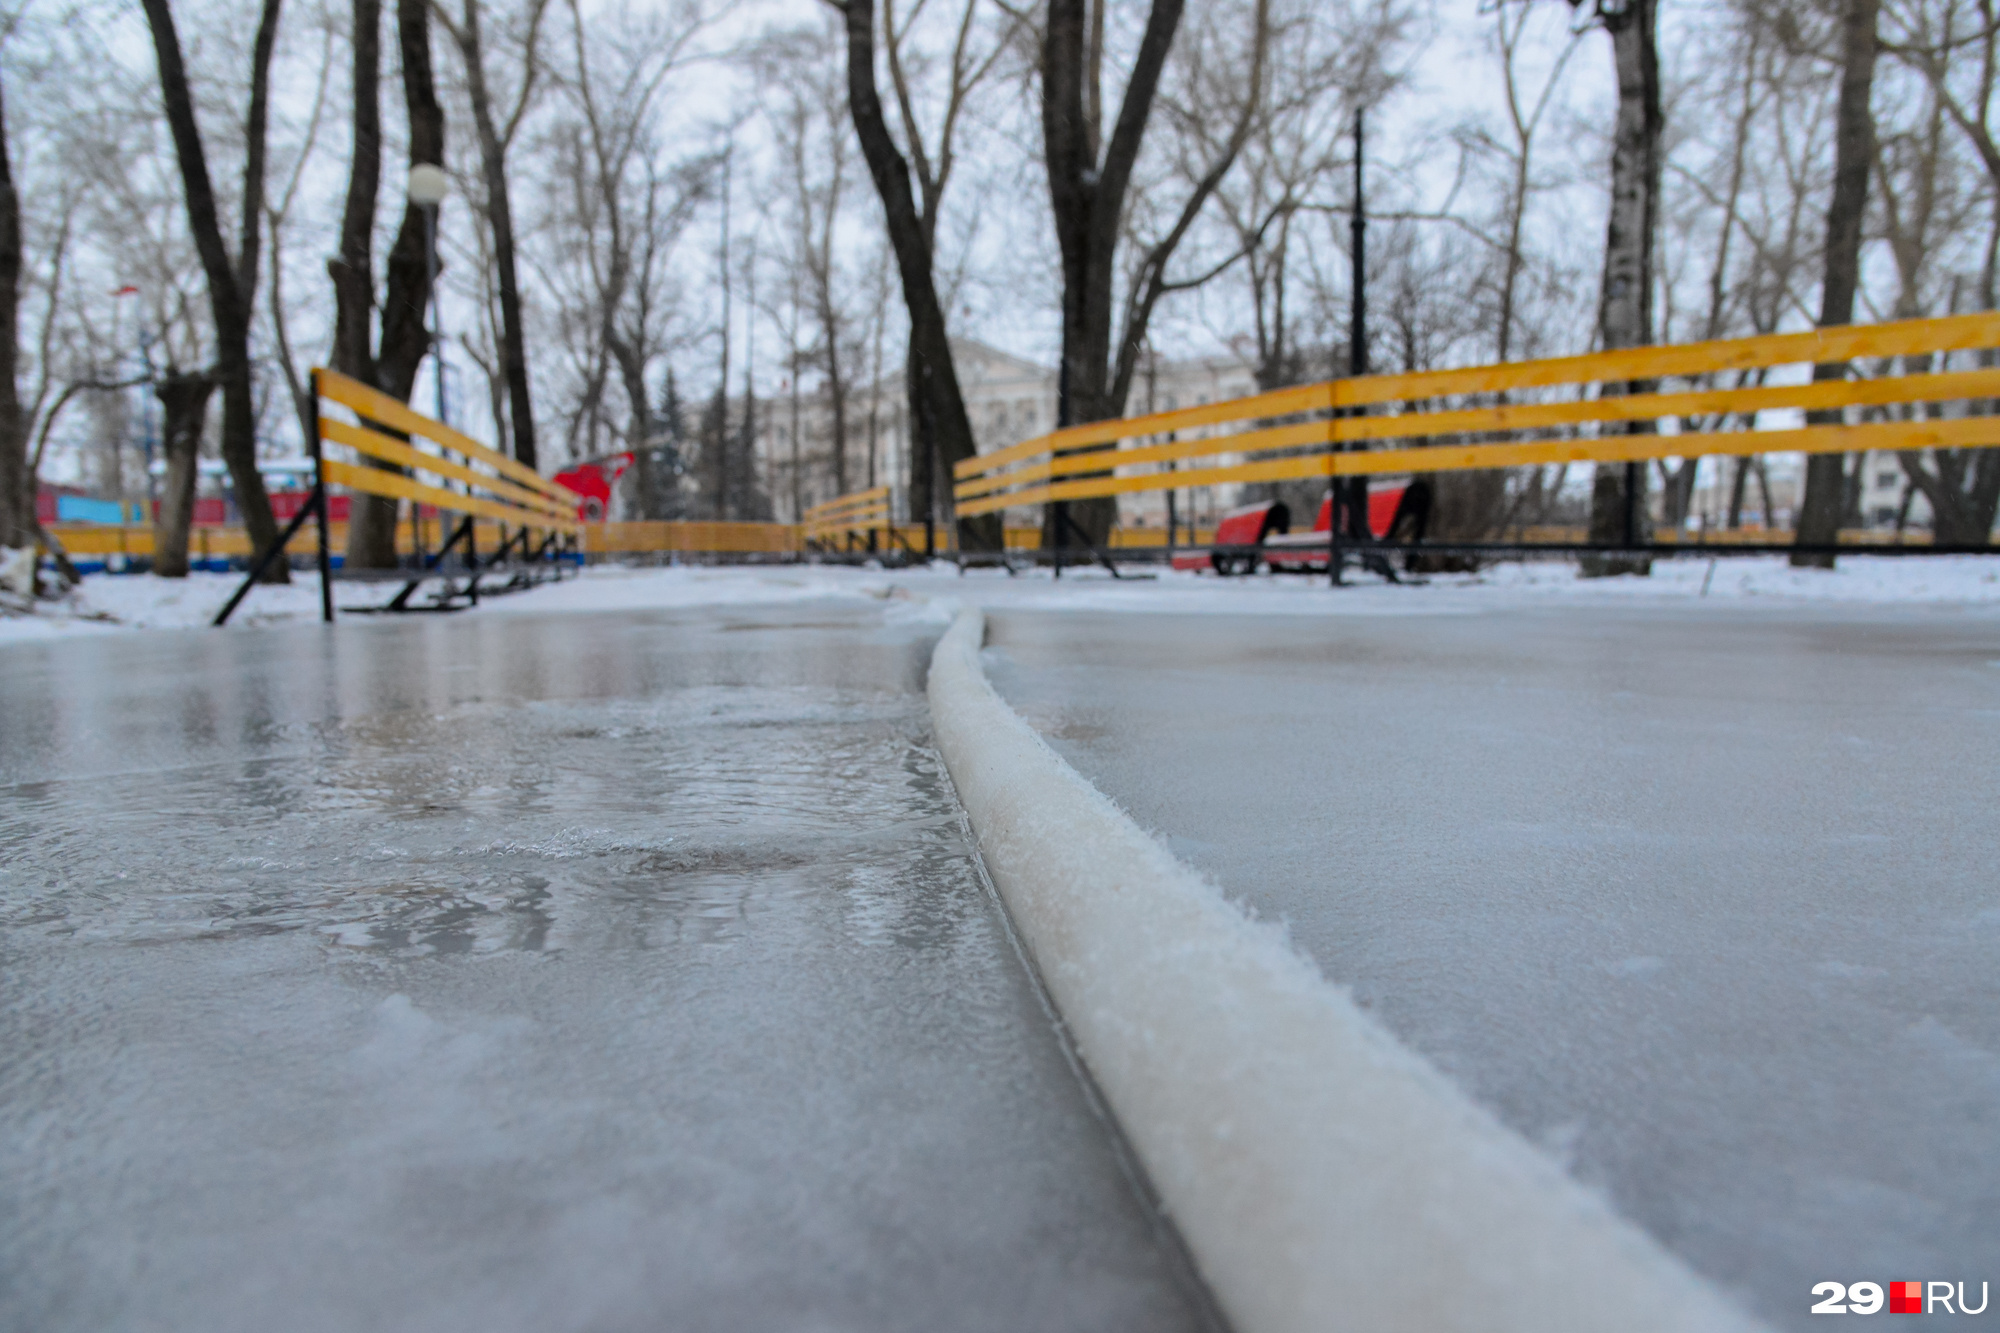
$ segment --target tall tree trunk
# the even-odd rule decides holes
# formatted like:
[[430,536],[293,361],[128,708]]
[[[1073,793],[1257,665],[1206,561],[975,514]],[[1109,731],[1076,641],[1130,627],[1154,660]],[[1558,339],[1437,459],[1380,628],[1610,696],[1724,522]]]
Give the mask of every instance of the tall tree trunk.
[[836,495],[848,493],[847,461],[846,457],[848,388],[839,358],[834,331],[834,321],[830,315],[823,322],[828,342],[826,358],[831,419],[834,481]]
[[[1656,34],[1658,0],[1600,0],[1597,12],[1611,39],[1618,95],[1613,144],[1611,194],[1599,318],[1600,343],[1606,350],[1650,344],[1653,339],[1652,311],[1655,237],[1661,172],[1660,143],[1663,125]],[[1645,505],[1646,467],[1642,464],[1599,464],[1594,469],[1590,539],[1598,544],[1648,539]],[[1586,577],[1650,573],[1650,561],[1642,557],[1590,554],[1580,564]],[[1632,423],[1634,431],[1646,429],[1645,423]]]
[[1899,454],[1909,486],[1922,493],[1931,506],[1933,540],[1942,545],[1989,545],[2000,501],[2000,449],[1940,449],[1931,451],[1931,466],[1926,467],[1922,450]]
[[204,428],[208,401],[219,384],[215,374],[206,371],[183,374],[171,371],[154,386],[163,408],[162,448],[167,470],[154,528],[155,550],[153,572],[159,577],[185,578],[189,571],[188,545],[195,497],[200,443]]
[[687,453],[687,436],[684,405],[679,394],[674,368],[669,364],[661,402],[655,416],[660,444],[654,460],[652,482],[655,487],[655,498],[649,502],[649,512],[664,520],[680,520],[686,517],[685,502],[681,484]]
[[[770,501],[757,477],[755,445],[757,426],[754,380],[754,344],[746,350],[744,377],[744,407],[743,418],[730,456],[731,474],[729,502],[732,516],[740,521],[769,521],[771,517]],[[748,305],[755,309],[754,290]]]
[[[1878,0],[1846,0],[1842,18],[1842,72],[1836,123],[1834,187],[1828,210],[1820,327],[1846,325],[1852,321],[1869,176],[1875,157],[1875,135],[1870,105],[1877,48]],[[1818,453],[1807,458],[1804,493],[1796,526],[1797,544],[1831,546],[1837,541],[1844,498],[1846,455]],[[1792,566],[1831,569],[1835,563],[1834,555],[1796,552],[1791,557]],[[1816,365],[1815,381],[1845,378],[1847,368],[1844,362]],[[1809,413],[1808,424],[1838,424],[1843,418],[1838,408]]]
[[1747,480],[1751,470],[1751,461],[1747,458],[1740,458],[1736,461],[1725,525],[1726,529],[1732,531],[1740,529],[1741,523],[1741,515]]
[[[353,76],[352,139],[349,176],[337,255],[327,262],[336,302],[335,332],[331,358],[333,369],[366,384],[377,384],[374,329],[375,307],[372,248],[381,169],[380,78],[381,0],[353,0],[352,23]],[[357,493],[351,497],[346,560],[353,568],[385,568],[395,564],[394,531],[397,504]]]
[[716,522],[731,518],[728,508],[729,453],[728,410],[726,386],[719,385],[713,395],[702,424],[703,499],[706,517]]
[[[182,54],[168,0],[143,0],[155,47],[166,117],[174,140],[191,233],[205,272],[217,342],[214,374],[224,394],[221,446],[255,557],[261,557],[277,540],[278,528],[257,466],[253,385],[249,346],[262,228],[270,69],[282,0],[264,0],[254,48],[238,260],[232,265],[224,240]],[[266,566],[265,582],[289,582],[289,569],[282,560]]]
[[336,301],[335,331],[331,359],[334,370],[365,383],[375,383],[373,320],[374,302],[372,243],[381,165],[381,134],[379,97],[381,0],[353,0],[352,19],[353,80],[352,139],[350,169],[337,255],[327,261]]
[[[874,0],[845,0],[849,107],[862,151],[881,201],[910,319],[908,354],[912,464],[912,503],[924,506],[920,513],[937,513],[949,491],[950,470],[954,463],[976,456],[976,446],[956,372],[943,312],[934,283],[934,255],[911,185],[909,167],[887,126],[876,81]],[[997,515],[990,520],[960,523],[959,540],[963,549],[1000,549]],[[923,453],[935,460],[938,486],[920,489]]]
[[479,0],[464,0],[464,25],[456,34],[467,71],[468,90],[480,147],[486,200],[485,209],[493,239],[502,328],[501,361],[508,394],[509,419],[515,458],[529,468],[537,468],[537,449],[517,272],[516,245],[506,167],[507,144],[495,123],[483,63]]
[[23,262],[19,199],[11,174],[11,154],[5,123],[4,93],[0,93],[0,546],[22,549],[35,541],[34,486],[28,463],[28,428],[18,393],[18,328],[20,281]]
[[[1097,98],[1088,20],[1089,0],[1048,0],[1042,56],[1042,121],[1046,163],[1063,280],[1061,358],[1058,371],[1058,427],[1104,420],[1123,413],[1122,396],[1114,392],[1111,351],[1117,247],[1129,183],[1164,68],[1183,10],[1183,0],[1154,0],[1112,133],[1099,161],[1097,123],[1085,102]],[[1118,514],[1115,498],[1070,502],[1070,516],[1093,545],[1104,545]],[[1052,512],[1045,525],[1045,545],[1064,544]],[[1143,336],[1143,328],[1126,330],[1128,341]]]
[[792,339],[793,349],[790,361],[791,374],[788,393],[790,470],[789,487],[793,522],[802,522],[806,506],[803,487],[802,402],[799,369],[802,357],[796,346],[796,304],[794,304]]
[[[431,289],[428,221],[422,208],[406,200],[403,220],[389,254],[378,348],[369,363],[373,385],[401,401],[409,402],[421,362],[432,349],[426,315]],[[397,0],[397,32],[409,137],[410,165],[444,163],[444,118],[436,94],[429,45],[429,6],[426,0]],[[395,536],[399,502],[384,497],[355,495],[351,510],[346,561],[356,569],[391,568],[396,564]],[[374,139],[373,172],[361,201],[367,205],[368,236],[372,236],[375,195],[379,185],[379,104],[367,109]],[[354,213],[361,170],[362,99],[357,96],[356,117],[357,162],[350,179],[349,210]],[[362,83],[360,40],[357,34],[357,89]],[[343,218],[343,262],[348,264],[346,225],[350,218]],[[372,66],[367,81],[372,91],[378,79]],[[357,24],[363,0],[357,0]]]
[[[628,442],[633,455],[642,518],[649,520],[660,518],[656,505],[653,447],[654,427],[651,403],[648,399],[644,378],[646,359],[635,342],[612,334],[606,338],[606,346],[619,370],[620,378],[628,398],[631,426]],[[607,521],[613,516],[607,511]]]

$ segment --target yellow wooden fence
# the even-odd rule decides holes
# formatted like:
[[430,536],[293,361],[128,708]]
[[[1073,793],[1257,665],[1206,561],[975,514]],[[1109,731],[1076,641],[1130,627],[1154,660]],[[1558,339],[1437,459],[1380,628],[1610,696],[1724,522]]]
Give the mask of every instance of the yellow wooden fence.
[[803,541],[820,546],[839,548],[849,546],[857,539],[866,542],[871,532],[880,543],[884,531],[890,527],[890,488],[885,485],[840,496],[805,510],[801,526]]
[[[356,492],[430,505],[440,510],[536,530],[580,536],[583,526],[577,512],[582,497],[530,468],[413,409],[397,399],[337,372],[318,368],[312,373],[317,398],[352,410],[357,423],[319,414],[322,482]],[[356,462],[324,454],[328,443],[352,452]],[[384,429],[406,433],[407,442],[383,433]],[[396,471],[370,464],[391,464]]]
[[[2000,347],[2000,313],[1986,313],[1428,372],[1336,380],[1190,408],[1068,428],[956,464],[955,509],[963,517],[1049,502],[1222,484],[1291,479],[1772,453],[1827,453],[2000,446],[2000,418],[1975,410],[1975,399],[2000,399],[2000,368],[1932,369],[1936,355]],[[1801,369],[1787,372],[1795,382],[1770,383],[1772,370],[1846,362],[1844,376],[1810,383]],[[1859,420],[1805,425],[1799,414],[1819,409],[1858,409]]]

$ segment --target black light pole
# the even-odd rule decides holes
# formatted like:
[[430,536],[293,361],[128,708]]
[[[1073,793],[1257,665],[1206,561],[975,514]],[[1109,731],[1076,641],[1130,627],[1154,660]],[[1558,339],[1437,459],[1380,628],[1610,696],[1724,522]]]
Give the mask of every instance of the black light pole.
[[[442,342],[437,287],[437,228],[439,207],[449,191],[449,177],[440,165],[418,162],[410,167],[407,184],[408,197],[424,214],[426,238],[427,292],[431,309],[432,339],[431,351],[434,361],[437,417],[442,423],[445,410]],[[417,568],[422,569],[425,563],[421,504],[411,500],[411,521]],[[440,537],[442,544],[444,515],[440,513]]]
[[438,421],[447,423],[441,313],[437,288],[437,257],[436,242],[438,207],[434,204],[423,210],[426,221],[427,282],[430,296],[434,374],[434,397]]
[[410,168],[408,186],[409,199],[423,211],[426,225],[427,292],[430,299],[432,350],[434,361],[436,411],[438,420],[447,424],[441,310],[437,279],[438,272],[437,237],[440,205],[449,191],[449,176],[437,164],[419,163]]
[[[1062,554],[1069,526],[1067,501],[1057,500],[1053,504],[1050,526],[1053,531],[1052,578],[1059,580],[1062,568]],[[1069,368],[1066,352],[1059,364],[1057,394],[1057,430],[1071,424],[1071,400]]]
[[1362,376],[1368,372],[1365,283],[1364,112],[1359,107],[1355,114],[1354,137],[1354,202],[1351,219],[1352,297],[1349,370],[1352,376]]
[[418,162],[410,171],[410,201],[424,211],[424,274],[430,299],[430,353],[434,359],[438,389],[438,420],[445,420],[444,415],[444,304],[438,300],[438,206],[452,190],[452,180],[436,162]]
[[[1354,197],[1351,215],[1351,310],[1349,375],[1357,378],[1368,373],[1365,277],[1364,109],[1357,106],[1354,127]],[[1341,586],[1343,558],[1339,536],[1343,518],[1350,520],[1358,505],[1365,514],[1367,484],[1364,476],[1347,483],[1337,476],[1332,479],[1329,533],[1329,573],[1331,586]]]

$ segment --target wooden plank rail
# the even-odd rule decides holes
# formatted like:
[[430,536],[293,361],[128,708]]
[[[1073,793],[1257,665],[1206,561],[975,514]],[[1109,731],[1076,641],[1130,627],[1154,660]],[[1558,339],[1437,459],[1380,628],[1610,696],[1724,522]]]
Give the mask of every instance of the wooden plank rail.
[[[449,609],[459,598],[477,604],[481,579],[518,547],[519,554],[507,586],[531,586],[541,570],[552,569],[560,577],[561,539],[573,554],[585,528],[578,514],[582,497],[515,460],[357,380],[321,367],[312,371],[315,422],[309,443],[315,477],[308,503],[293,516],[276,543],[259,555],[250,573],[212,621],[222,626],[274,560],[283,559],[308,520],[315,520],[323,620],[333,621],[330,487],[411,503],[413,521],[421,516],[421,505],[461,517],[449,537],[441,520],[436,551],[424,551],[421,521],[410,524],[416,562],[408,568],[383,571],[343,571],[343,577],[403,577],[405,588],[381,611],[408,611],[410,596],[424,579],[446,575],[444,557],[457,547],[464,566],[462,588],[447,578],[431,609]],[[478,550],[481,518],[498,525],[498,548],[482,563]],[[354,413],[353,423],[326,414],[328,402]],[[353,459],[327,457],[328,445],[352,452]]]
[[[363,424],[351,424],[320,415],[320,440],[348,448],[365,459],[360,466],[326,458],[321,464],[325,481],[354,491],[429,504],[446,511],[477,515],[580,536],[583,522],[576,516],[583,497],[445,424],[424,416],[396,399],[347,376],[323,369],[313,372],[318,397],[352,410]],[[399,472],[365,465],[368,458],[465,484],[467,493],[420,483]],[[370,427],[401,431],[412,438],[407,444]],[[416,447],[419,439],[435,446],[435,453]],[[472,489],[485,492],[485,499],[469,494]]]
[[[1977,411],[1977,399],[2000,400],[2000,368],[1934,368],[1938,355],[2000,347],[2000,312],[1613,352],[1461,369],[1334,380],[1191,408],[1071,427],[956,464],[954,495],[960,517],[1058,501],[1222,484],[1291,479],[1773,453],[1833,453],[2000,446],[2000,418]],[[1769,371],[1863,360],[1840,379],[1771,384]],[[1772,427],[1765,414],[1857,409],[1858,422]]]
[[852,537],[890,528],[890,488],[885,485],[866,490],[847,494],[807,509],[802,516],[802,536],[808,542],[844,541]]

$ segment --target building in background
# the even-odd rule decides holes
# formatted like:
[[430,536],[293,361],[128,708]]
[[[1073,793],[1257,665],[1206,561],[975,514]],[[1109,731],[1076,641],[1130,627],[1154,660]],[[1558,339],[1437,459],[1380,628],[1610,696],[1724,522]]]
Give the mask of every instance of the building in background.
[[[1057,410],[1057,371],[969,339],[954,339],[955,365],[978,452],[986,455],[1054,430]],[[794,521],[800,510],[836,497],[831,403],[822,391],[799,395],[794,432],[794,403],[789,393],[758,401],[757,462],[781,520]],[[901,521],[922,518],[909,513],[910,446],[904,386],[900,375],[851,391],[847,409],[847,491],[870,487],[869,456],[874,453],[873,484],[891,486],[893,511]],[[1169,410],[1246,396],[1256,391],[1251,365],[1238,357],[1149,361],[1135,378],[1127,413]],[[1121,499],[1121,522],[1126,526],[1165,527],[1165,493],[1146,493]],[[1226,508],[1234,499],[1235,487],[1214,487],[1195,501],[1205,517],[1208,507]],[[1009,525],[1039,523],[1039,508],[1008,512]]]

